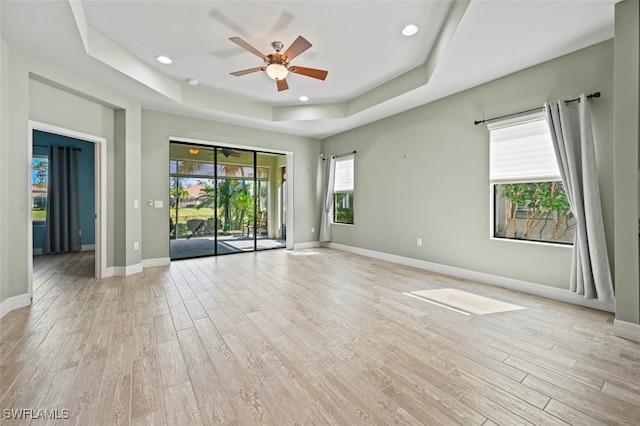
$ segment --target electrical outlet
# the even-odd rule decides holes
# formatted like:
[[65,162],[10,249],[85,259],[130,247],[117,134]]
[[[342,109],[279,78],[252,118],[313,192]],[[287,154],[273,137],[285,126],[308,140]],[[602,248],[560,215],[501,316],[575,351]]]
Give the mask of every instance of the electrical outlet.
[[135,241],[137,242],[134,242],[134,250],[139,250],[139,242]]
[[315,227],[311,227],[311,233],[315,233]]
[[420,247],[422,246],[422,240],[421,238],[417,238],[417,246]]

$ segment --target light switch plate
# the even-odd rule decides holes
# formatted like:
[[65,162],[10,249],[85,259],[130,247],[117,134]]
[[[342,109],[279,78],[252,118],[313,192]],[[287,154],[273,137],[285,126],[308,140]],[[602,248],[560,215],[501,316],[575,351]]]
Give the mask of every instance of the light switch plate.
[[154,206],[156,208],[163,208],[163,201],[161,200],[156,200]]

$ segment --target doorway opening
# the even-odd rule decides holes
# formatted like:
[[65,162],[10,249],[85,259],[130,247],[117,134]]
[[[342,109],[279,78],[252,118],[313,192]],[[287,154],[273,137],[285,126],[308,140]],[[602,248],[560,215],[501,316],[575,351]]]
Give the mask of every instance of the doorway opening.
[[48,193],[51,189],[48,180],[50,164],[50,146],[65,147],[75,152],[77,160],[76,170],[77,178],[76,192],[78,197],[78,213],[80,244],[80,250],[92,254],[94,269],[93,274],[97,278],[102,278],[106,272],[106,223],[105,219],[106,199],[106,139],[34,121],[29,121],[29,176],[30,182],[28,195],[31,205],[28,222],[29,278],[28,284],[30,297],[33,298],[34,263],[33,256],[43,253],[43,242],[46,229],[54,224],[47,223]]
[[286,248],[287,198],[287,155],[245,149],[171,141],[170,146],[170,172],[169,191],[170,209],[169,222],[170,254],[171,260],[282,248]]

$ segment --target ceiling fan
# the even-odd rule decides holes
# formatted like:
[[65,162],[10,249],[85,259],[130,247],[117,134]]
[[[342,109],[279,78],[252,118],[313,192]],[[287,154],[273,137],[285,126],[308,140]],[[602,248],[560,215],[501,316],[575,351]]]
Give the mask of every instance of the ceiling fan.
[[239,37],[231,37],[229,40],[264,60],[267,65],[229,73],[234,76],[240,76],[259,71],[265,71],[269,77],[276,81],[278,92],[289,89],[286,79],[286,75],[290,72],[322,80],[326,78],[328,71],[291,65],[289,62],[312,46],[304,37],[298,36],[285,52],[281,53],[283,47],[283,43],[274,40],[271,44],[276,53],[265,55]]
[[243,154],[235,150],[228,148],[217,148],[218,153],[222,154],[225,158],[232,157],[241,157],[242,155]]
[[[240,157],[243,155],[242,153],[230,148],[223,147],[221,148],[216,148],[217,152],[222,155],[226,158],[230,157]],[[188,152],[192,155],[196,155],[200,153],[201,149],[194,147],[190,147],[192,148],[188,148]],[[205,154],[213,155],[213,151],[206,149]]]

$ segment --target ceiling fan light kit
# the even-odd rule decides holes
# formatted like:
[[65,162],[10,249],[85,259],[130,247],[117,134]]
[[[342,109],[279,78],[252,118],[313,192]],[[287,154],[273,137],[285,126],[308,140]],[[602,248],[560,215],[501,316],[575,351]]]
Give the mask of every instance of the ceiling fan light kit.
[[328,71],[310,68],[295,66],[290,66],[290,61],[308,49],[312,46],[304,37],[299,36],[285,52],[281,54],[284,44],[278,41],[271,42],[271,45],[276,53],[265,55],[239,37],[232,37],[229,40],[248,51],[263,59],[267,65],[229,73],[237,77],[259,71],[265,71],[269,77],[276,81],[278,92],[289,89],[286,78],[290,72],[322,80],[326,78]]
[[285,79],[288,74],[288,70],[286,66],[282,64],[276,63],[272,63],[266,66],[266,71],[267,75],[271,78],[275,80],[280,80]]

